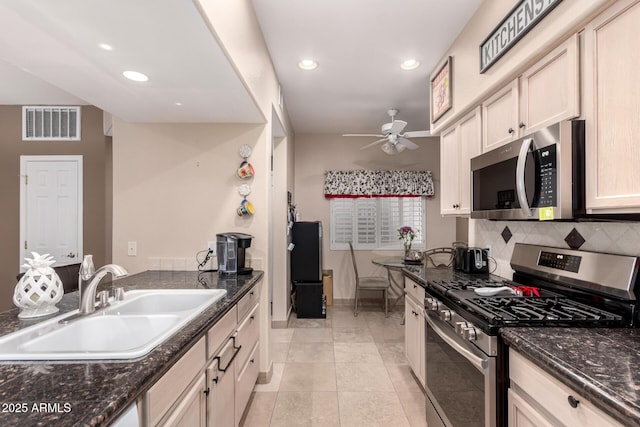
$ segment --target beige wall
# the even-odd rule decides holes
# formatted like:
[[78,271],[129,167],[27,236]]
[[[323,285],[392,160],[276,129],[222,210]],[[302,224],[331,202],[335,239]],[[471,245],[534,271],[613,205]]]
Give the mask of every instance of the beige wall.
[[478,104],[492,92],[514,78],[526,68],[581,27],[589,18],[612,2],[612,0],[575,0],[563,1],[487,71],[483,74],[479,74],[479,46],[497,25],[519,1],[514,0],[484,1],[478,10],[443,57],[453,56],[453,76],[452,81],[453,107],[445,116],[432,126],[432,131],[438,132],[444,129],[458,117]]
[[3,201],[0,225],[0,299],[0,310],[5,310],[13,307],[12,299],[19,267],[24,261],[20,259],[19,248],[20,212],[19,203],[19,192],[20,155],[83,155],[83,182],[84,214],[83,245],[85,254],[93,254],[97,266],[110,261],[110,255],[106,250],[110,236],[106,220],[112,205],[106,194],[105,185],[108,164],[104,161],[109,155],[110,147],[110,138],[104,136],[102,125],[102,111],[94,107],[82,106],[82,141],[45,142],[41,141],[23,142],[21,132],[22,106],[0,106],[0,197]]
[[[324,172],[328,170],[349,170],[358,169],[381,170],[429,170],[433,172],[436,196],[427,200],[426,224],[427,222],[426,239],[428,248],[450,246],[456,235],[455,218],[443,218],[440,214],[439,183],[439,140],[435,138],[421,138],[414,140],[421,147],[415,151],[406,151],[394,156],[388,156],[378,148],[359,150],[367,141],[362,139],[348,138],[335,135],[297,135],[295,146],[295,193],[294,200],[303,221],[321,220],[323,224],[323,260],[325,269],[333,269],[334,299],[352,299],[354,294],[354,275],[348,251],[330,251],[330,217],[329,200],[323,194]],[[359,273],[364,276],[369,275],[386,274],[380,267],[375,267],[370,261],[374,258],[387,255],[397,255],[397,252],[369,251],[357,251]]]
[[[266,237],[267,193],[259,190],[266,186],[267,175],[263,162],[254,162],[254,155],[250,158],[256,170],[256,176],[246,181],[238,177],[236,171],[242,159],[237,150],[245,143],[254,148],[265,132],[264,125],[227,124],[132,124],[113,118],[113,160],[115,167],[113,186],[113,260],[133,273],[149,269],[192,270],[197,269],[196,252],[207,249],[207,242],[215,239],[217,233],[231,231],[245,232],[255,237],[247,254],[258,268],[262,269],[266,250]],[[239,184],[249,183],[254,189],[248,199],[254,204],[256,215],[249,217],[237,217],[236,210],[242,198],[238,193]],[[128,241],[137,241],[137,256],[127,256]],[[259,151],[256,158],[265,157]]]

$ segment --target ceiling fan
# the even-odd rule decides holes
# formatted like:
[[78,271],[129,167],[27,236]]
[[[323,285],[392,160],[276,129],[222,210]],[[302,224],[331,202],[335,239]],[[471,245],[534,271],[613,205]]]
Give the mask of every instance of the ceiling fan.
[[407,139],[413,137],[427,137],[431,135],[429,130],[418,131],[402,132],[408,123],[401,120],[394,120],[398,112],[398,109],[390,109],[386,112],[391,118],[391,122],[383,124],[381,128],[381,134],[343,134],[343,136],[357,136],[378,137],[379,139],[362,147],[361,149],[366,149],[374,146],[378,144],[383,143],[381,147],[385,153],[391,155],[399,153],[406,149],[413,150],[417,149],[418,145]]

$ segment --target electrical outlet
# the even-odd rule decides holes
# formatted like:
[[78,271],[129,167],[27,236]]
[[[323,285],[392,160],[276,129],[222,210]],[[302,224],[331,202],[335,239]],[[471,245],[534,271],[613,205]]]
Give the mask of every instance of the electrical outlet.
[[137,256],[137,242],[135,241],[129,241],[127,245],[127,250],[128,256]]
[[490,245],[486,245],[487,253],[488,256],[491,256],[492,248],[492,246]]
[[211,256],[216,256],[216,241],[208,241],[207,247],[211,252]]

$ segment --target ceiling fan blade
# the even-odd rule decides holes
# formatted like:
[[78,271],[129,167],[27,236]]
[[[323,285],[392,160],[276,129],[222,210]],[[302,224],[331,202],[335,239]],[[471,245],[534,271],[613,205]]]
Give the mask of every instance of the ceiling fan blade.
[[387,138],[383,138],[381,139],[380,139],[364,146],[359,149],[363,150],[372,147],[384,141],[387,141]]
[[394,134],[399,134],[406,127],[407,123],[407,122],[400,120],[394,120],[389,130],[389,133]]
[[341,136],[346,137],[351,137],[355,136],[359,137],[360,136],[373,137],[377,137],[381,138],[385,136],[384,135],[378,134],[344,134]]
[[401,136],[409,138],[416,137],[427,137],[431,136],[431,134],[429,130],[424,130],[422,131],[412,131],[406,132],[402,135]]
[[410,150],[414,150],[418,148],[419,148],[419,146],[406,138],[400,137],[398,141],[398,145],[402,145],[408,149]]

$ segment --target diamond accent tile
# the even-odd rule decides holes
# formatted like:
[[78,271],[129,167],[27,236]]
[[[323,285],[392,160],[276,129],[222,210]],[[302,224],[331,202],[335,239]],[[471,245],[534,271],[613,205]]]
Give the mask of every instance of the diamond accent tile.
[[506,225],[501,234],[503,239],[505,243],[508,243],[512,236],[512,234],[508,226],[507,227]]
[[571,249],[578,249],[585,243],[585,239],[582,236],[576,229],[577,228],[573,228],[571,232],[565,237],[565,241]]

